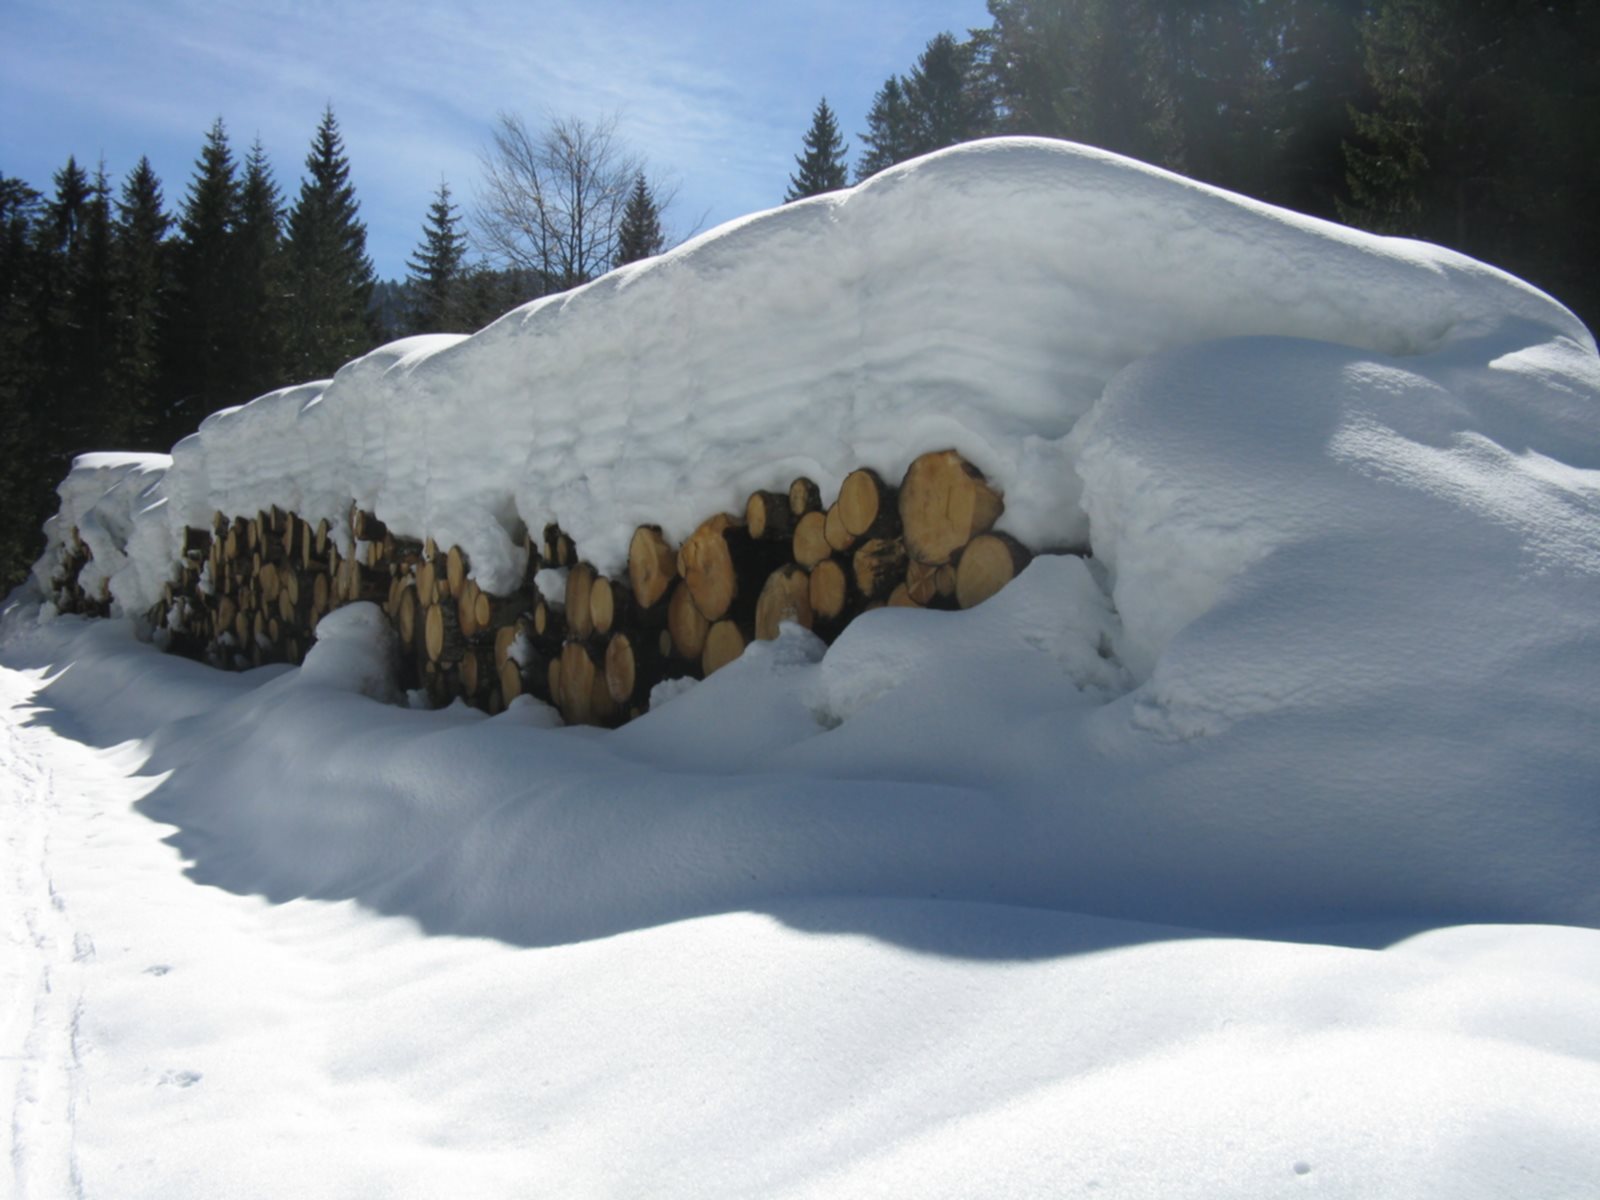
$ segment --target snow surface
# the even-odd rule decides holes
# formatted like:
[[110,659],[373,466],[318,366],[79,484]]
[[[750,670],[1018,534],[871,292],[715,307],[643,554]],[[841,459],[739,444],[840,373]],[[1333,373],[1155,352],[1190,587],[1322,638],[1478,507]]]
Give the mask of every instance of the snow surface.
[[5,1070],[15,1079],[11,1155],[22,1195],[272,1194],[982,1195],[1595,1197],[1600,1153],[1600,364],[1591,335],[1550,299],[1480,263],[1278,212],[1092,150],[1011,140],[939,153],[842,194],[758,215],[573,293],[520,309],[472,339],[400,342],[314,384],[215,417],[162,462],[84,460],[63,485],[58,531],[77,523],[127,612],[157,594],[183,523],[267,504],[336,517],[355,499],[396,527],[464,545],[486,587],[516,568],[517,527],[556,518],[603,569],[619,564],[634,523],[650,518],[673,533],[801,472],[828,488],[863,462],[892,475],[919,451],[956,445],[1006,488],[1005,527],[1039,546],[1088,535],[1095,557],[1045,556],[972,612],[872,611],[829,646],[793,626],[702,683],[658,689],[651,712],[614,733],[568,728],[531,699],[499,716],[385,706],[379,625],[358,608],[339,618],[306,666],[225,675],[139,644],[130,623],[57,617],[20,592],[0,623],[12,942]]

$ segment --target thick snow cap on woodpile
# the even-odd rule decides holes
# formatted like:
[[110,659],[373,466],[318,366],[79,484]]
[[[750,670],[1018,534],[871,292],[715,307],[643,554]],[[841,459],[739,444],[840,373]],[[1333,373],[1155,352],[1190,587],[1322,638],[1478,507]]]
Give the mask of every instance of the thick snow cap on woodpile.
[[[672,252],[514,311],[473,337],[415,337],[383,347],[341,369],[332,381],[289,388],[213,416],[175,448],[161,515],[167,540],[150,539],[146,552],[171,560],[182,524],[205,525],[214,510],[250,514],[273,505],[337,522],[354,500],[397,530],[463,546],[481,587],[506,592],[520,575],[519,532],[556,519],[602,572],[620,568],[634,526],[659,522],[677,540],[715,511],[740,511],[747,492],[809,474],[830,494],[849,470],[868,464],[893,480],[918,452],[954,446],[1005,488],[1003,528],[1037,548],[1082,540],[1086,523],[1068,435],[1118,370],[1157,351],[1238,335],[1298,336],[1391,355],[1421,355],[1487,324],[1514,319],[1589,346],[1583,327],[1542,294],[1495,270],[1435,247],[1368,236],[1251,202],[1103,152],[1043,139],[1002,139],[954,148],[896,167],[853,189],[761,213],[709,232]],[[128,609],[148,608],[159,572],[155,564],[115,590]]]
[[[955,446],[1006,492],[1001,526],[1039,549],[1089,536],[1091,561],[1043,555],[1000,595],[971,613],[867,612],[826,651],[760,649],[613,735],[592,753],[645,759],[638,794],[656,797],[654,768],[778,772],[767,785],[732,779],[683,821],[681,913],[748,900],[743,862],[800,856],[790,891],[934,893],[1188,922],[1415,913],[1600,923],[1600,807],[1600,365],[1593,338],[1568,311],[1526,284],[1460,255],[1291,215],[1102,153],[1046,141],[1003,139],[907,163],[853,190],[753,216],[576,291],[522,307],[474,337],[401,341],[346,366],[331,383],[286,390],[210,419],[158,480],[147,462],[107,494],[102,530],[133,528],[111,591],[129,613],[151,604],[186,524],[277,505],[314,519],[369,507],[393,529],[464,546],[483,587],[496,591],[518,575],[518,528],[557,519],[601,570],[617,570],[635,524],[653,520],[679,539],[704,517],[805,473],[831,492],[848,469],[869,464],[892,480],[918,452]],[[503,880],[542,836],[538,805],[516,810],[528,836],[497,839],[507,862],[475,862],[460,875]],[[81,527],[114,468],[87,462],[63,487],[63,522]],[[633,895],[619,866],[615,927],[666,902]],[[662,830],[641,824],[637,878],[654,881]],[[745,823],[758,792],[784,814],[781,834]],[[266,832],[249,824],[232,844],[255,847]]]

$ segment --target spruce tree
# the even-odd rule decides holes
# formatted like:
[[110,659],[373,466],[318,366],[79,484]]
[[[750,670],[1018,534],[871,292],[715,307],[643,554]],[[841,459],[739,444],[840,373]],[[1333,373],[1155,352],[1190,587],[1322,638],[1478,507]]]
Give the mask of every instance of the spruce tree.
[[366,250],[366,229],[361,219],[337,122],[330,105],[324,112],[306,161],[307,175],[289,215],[286,257],[288,283],[287,362],[292,380],[323,378],[370,347],[374,334],[367,310],[376,277]]
[[642,170],[636,174],[633,188],[624,212],[618,235],[618,251],[614,265],[619,266],[659,254],[665,245],[660,223],[658,207]]
[[848,184],[848,170],[845,157],[846,147],[840,136],[834,115],[823,97],[814,113],[812,123],[804,139],[804,153],[795,157],[799,171],[791,177],[785,203],[843,188]]
[[867,116],[867,131],[860,135],[860,140],[866,148],[857,162],[857,180],[862,180],[890,166],[914,156],[916,143],[913,117],[899,78],[891,75],[877,93]]
[[40,446],[44,407],[38,401],[46,392],[41,351],[42,334],[43,240],[39,233],[45,214],[41,195],[22,180],[0,175],[0,595],[21,581],[43,545],[39,528],[48,510],[55,479],[48,477]]
[[124,182],[116,207],[113,242],[114,367],[110,390],[124,430],[124,443],[135,449],[157,449],[155,422],[161,380],[160,352],[161,316],[168,292],[168,268],[166,238],[172,220],[163,210],[161,187],[148,158],[142,158]]
[[423,239],[407,263],[410,300],[407,324],[411,333],[446,332],[466,332],[461,317],[460,291],[467,237],[458,229],[458,214],[447,183],[441,180],[424,225]]
[[221,117],[209,129],[179,214],[178,236],[173,247],[173,288],[164,341],[170,392],[157,424],[159,441],[166,446],[196,429],[200,420],[211,412],[244,399],[238,386],[238,344],[244,317],[236,307],[235,246],[240,200],[234,161]]
[[910,118],[910,156],[923,154],[981,136],[987,131],[984,112],[976,102],[968,83],[970,50],[948,33],[940,33],[929,41],[903,86]]
[[289,383],[284,360],[285,291],[283,249],[284,208],[281,193],[258,137],[246,157],[240,188],[238,219],[234,243],[236,303],[242,319],[239,343],[239,388],[250,398]]

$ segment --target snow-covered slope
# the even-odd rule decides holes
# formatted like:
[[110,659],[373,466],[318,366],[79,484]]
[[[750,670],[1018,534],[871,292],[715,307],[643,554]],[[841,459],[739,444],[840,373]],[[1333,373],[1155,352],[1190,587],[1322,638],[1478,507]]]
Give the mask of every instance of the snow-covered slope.
[[[579,1193],[1029,1195],[1103,1183],[1115,1195],[1485,1195],[1586,1196],[1600,1171],[1592,931],[1442,929],[1373,956],[1404,929],[1490,920],[1600,926],[1600,368],[1591,335],[1550,299],[1481,263],[1288,215],[1081,147],[1013,140],[942,152],[842,194],[756,216],[573,293],[521,308],[474,338],[400,342],[313,384],[214,417],[166,463],[86,460],[64,484],[59,529],[77,525],[128,612],[154,598],[184,523],[273,503],[316,517],[362,502],[392,526],[463,544],[486,587],[517,569],[517,527],[556,518],[602,566],[616,566],[636,520],[666,518],[671,533],[802,472],[828,487],[861,463],[893,475],[918,452],[955,445],[1006,489],[1004,527],[1038,546],[1089,535],[1092,560],[1043,555],[999,595],[970,612],[870,611],[829,647],[795,628],[701,683],[662,689],[651,712],[614,733],[564,728],[528,699],[499,716],[389,707],[381,622],[355,607],[330,624],[304,667],[227,675],[156,653],[120,622],[37,621],[21,596],[4,619],[6,662],[56,674],[14,687],[54,730],[125,750],[146,777],[136,811],[164,824],[195,881],[272,901],[259,936],[274,944],[306,898],[411,919],[424,931],[537,949],[516,964],[435,936],[393,953],[413,981],[447,961],[504,1001],[458,1036],[432,1037],[389,1002],[381,965],[333,1025],[354,1047],[311,1074],[353,1081],[375,1129],[404,1112],[407,1174],[372,1161],[322,1190],[422,1191],[468,1162],[475,1194],[510,1194],[553,1154],[574,1166]],[[425,1046],[413,1071],[359,1031],[375,1022],[410,1029]],[[1282,932],[1343,946],[1179,937],[1174,927]],[[175,1054],[124,1026],[89,1024],[126,1054]],[[214,1032],[201,1048],[219,1065],[272,1058]],[[425,1013],[453,1013],[471,989],[417,982]],[[139,1127],[170,1141],[186,1126],[173,1101]],[[142,1112],[132,1073],[105,1093],[118,1114]],[[105,975],[108,1013],[145,984]],[[484,1153],[522,1127],[541,1131],[509,1158]],[[357,924],[328,953],[394,935]]]

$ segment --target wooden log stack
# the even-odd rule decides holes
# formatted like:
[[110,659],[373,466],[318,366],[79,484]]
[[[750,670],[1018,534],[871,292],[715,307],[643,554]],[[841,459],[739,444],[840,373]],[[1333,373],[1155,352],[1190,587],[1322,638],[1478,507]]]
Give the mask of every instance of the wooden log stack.
[[[345,604],[365,600],[381,605],[398,633],[401,684],[440,705],[459,699],[494,713],[525,693],[555,705],[569,723],[616,725],[647,710],[652,687],[665,679],[709,675],[739,656],[752,640],[776,638],[782,622],[795,622],[830,642],[859,614],[884,605],[950,609],[982,603],[1028,565],[1031,550],[993,526],[1004,511],[1003,498],[977,468],[951,449],[923,454],[895,485],[868,467],[849,473],[830,504],[809,478],[750,494],[741,514],[714,513],[677,547],[656,525],[640,525],[632,534],[625,576],[603,576],[556,523],[525,540],[528,570],[509,595],[492,595],[479,588],[463,550],[400,535],[371,513],[352,508],[343,540],[328,525],[277,509],[249,515],[215,513],[209,528],[186,529],[179,563],[150,619],[167,648],[231,669],[303,660],[324,614]],[[62,611],[104,613],[108,598],[85,596],[76,581],[89,553],[72,529],[54,597]],[[544,568],[566,569],[565,595],[558,598],[541,594],[535,576]]]

